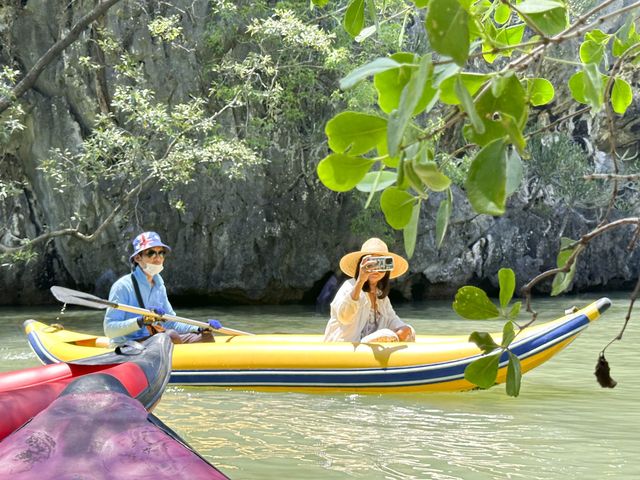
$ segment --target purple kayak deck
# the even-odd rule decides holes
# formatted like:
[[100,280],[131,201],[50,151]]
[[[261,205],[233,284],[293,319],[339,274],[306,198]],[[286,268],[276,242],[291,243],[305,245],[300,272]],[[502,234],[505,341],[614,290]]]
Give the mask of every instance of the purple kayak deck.
[[22,480],[65,479],[85,480],[132,479],[140,480],[221,479],[228,478],[184,445],[147,420],[148,413],[139,402],[122,393],[105,392],[75,393],[61,396],[29,423],[0,442],[0,479]]

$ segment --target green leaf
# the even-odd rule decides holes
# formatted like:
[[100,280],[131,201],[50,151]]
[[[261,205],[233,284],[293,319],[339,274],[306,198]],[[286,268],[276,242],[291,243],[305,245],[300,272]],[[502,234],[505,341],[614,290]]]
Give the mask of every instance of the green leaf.
[[452,209],[452,204],[453,202],[450,188],[447,192],[447,196],[440,202],[436,218],[436,226],[435,239],[437,248],[440,248],[445,237],[447,231]]
[[413,214],[413,210],[416,199],[409,193],[396,187],[388,187],[382,194],[380,200],[380,204],[386,220],[391,227],[397,230],[404,229],[411,220]]
[[476,385],[481,388],[485,389],[489,388],[495,384],[498,371],[500,354],[493,354],[495,355],[485,356],[478,359],[473,362],[466,367],[464,376],[466,380]]
[[413,72],[410,79],[404,88],[401,95],[398,109],[390,114],[387,129],[387,147],[390,155],[395,156],[399,153],[399,149],[404,135],[404,132],[422,95],[427,79],[431,74],[433,68],[430,55],[426,55],[420,60],[420,65],[417,71]]
[[501,344],[501,347],[505,348],[509,346],[515,337],[515,332],[514,325],[512,321],[507,321],[503,327],[503,332]]
[[502,25],[506,23],[510,18],[511,14],[511,10],[507,4],[503,3],[499,3],[494,12],[494,19],[497,24]]
[[628,16],[627,20],[623,26],[616,32],[614,39],[614,43],[612,48],[612,52],[614,56],[618,57],[624,54],[628,49],[632,47],[640,41],[640,35],[637,34],[635,28],[635,20],[634,16]]
[[527,17],[539,30],[547,36],[551,36],[561,32],[567,27],[568,23],[567,11],[565,5],[561,2],[553,0],[525,0],[517,6],[518,10],[527,16]]
[[475,101],[476,109],[485,126],[485,133],[479,133],[470,125],[464,126],[464,135],[471,142],[483,146],[508,134],[502,122],[502,114],[507,114],[515,119],[515,125],[520,131],[524,128],[528,115],[528,111],[524,89],[515,75],[506,76],[505,85],[500,96],[494,96],[490,89],[485,90]]
[[597,65],[593,64],[586,64],[582,66],[585,73],[583,78],[584,82],[584,91],[588,102],[594,111],[596,112],[600,110],[604,102],[604,92],[606,84],[606,77],[599,72]]
[[622,116],[631,104],[633,99],[633,95],[631,87],[624,79],[619,78],[615,78],[613,88],[611,94],[611,103],[614,111]]
[[410,259],[413,255],[415,248],[417,237],[418,228],[419,222],[419,217],[421,206],[421,202],[422,201],[418,200],[413,207],[411,218],[408,224],[404,227],[403,232],[404,245],[407,256]]
[[499,297],[502,308],[506,308],[513,296],[515,289],[516,283],[515,274],[513,270],[509,268],[501,268],[498,273],[499,283],[500,288]]
[[346,11],[343,22],[343,26],[349,35],[354,38],[360,33],[364,26],[365,0],[351,0]]
[[381,191],[394,184],[397,179],[397,173],[389,171],[377,171],[375,172],[368,172],[360,182],[356,186],[357,190],[364,192]]
[[516,319],[518,317],[521,307],[522,303],[523,302],[519,301],[514,303],[509,314],[509,319],[512,320]]
[[449,76],[441,81],[439,85],[440,95],[440,99],[443,103],[451,105],[456,105],[460,104],[460,101],[455,90],[456,82],[460,79],[468,92],[471,96],[475,95],[482,85],[490,78],[488,75],[474,73],[462,72],[457,75]]
[[605,51],[604,45],[595,42],[590,40],[585,40],[581,45],[579,51],[580,60],[584,63],[589,63],[600,64],[604,57]]
[[456,0],[431,0],[429,6],[425,23],[430,43],[433,49],[440,54],[451,57],[460,66],[464,65],[468,57],[470,44],[469,23],[469,16],[460,3]]
[[322,183],[329,189],[340,192],[344,192],[352,189],[360,182],[376,161],[360,157],[354,157],[342,154],[337,154],[333,153],[326,157],[318,163],[317,172]]
[[413,170],[424,184],[430,189],[437,192],[447,190],[451,183],[450,179],[438,169],[436,162],[428,161],[421,162],[413,160],[412,164]]
[[420,8],[424,8],[428,6],[430,0],[412,0],[416,7]]
[[397,69],[402,65],[391,58],[387,58],[381,57],[360,67],[359,67],[352,71],[340,81],[340,88],[346,90],[352,87],[368,76],[378,74],[393,69]]
[[481,332],[475,331],[469,336],[469,341],[474,343],[485,353],[489,353],[500,347],[495,341],[490,334],[486,332]]
[[523,154],[526,146],[526,141],[521,130],[518,126],[516,120],[510,115],[506,113],[502,112],[500,115],[500,121],[511,142],[517,149],[518,153]]
[[604,45],[608,43],[612,36],[611,34],[607,34],[598,29],[593,30],[585,34],[585,40],[592,41]]
[[509,351],[509,361],[507,369],[506,392],[509,396],[516,397],[519,395],[521,387],[521,381],[522,377],[521,366],[520,361],[516,355]]
[[463,318],[473,320],[483,320],[496,318],[500,316],[500,312],[494,303],[489,299],[487,295],[482,289],[472,286],[463,286],[457,292],[453,304],[454,311]]
[[[572,282],[576,269],[576,263],[575,261],[568,272],[561,272],[555,275],[552,286],[551,296],[556,296],[566,290]],[[574,242],[571,238],[561,237],[561,248],[558,254],[556,263],[558,268],[564,267],[576,248],[566,248]]]
[[552,83],[544,78],[528,78],[526,81],[527,98],[529,99],[529,103],[534,106],[539,106],[547,104],[551,102],[556,94]]
[[328,4],[329,0],[312,0],[312,2],[315,6],[322,7],[326,6]]
[[521,44],[525,29],[525,24],[521,24],[513,26],[505,27],[497,30],[495,34],[490,40],[486,40],[483,44],[483,58],[489,63],[493,63],[495,59],[502,56],[509,57],[513,54],[513,49],[503,50],[493,53],[494,47],[506,47]]
[[329,147],[336,153],[348,153],[354,156],[363,154],[373,149],[379,144],[384,143],[387,129],[387,123],[386,119],[373,115],[356,112],[346,111],[337,115],[327,122],[325,129],[328,140]]
[[457,77],[455,83],[455,92],[458,99],[460,100],[461,104],[476,132],[482,135],[485,131],[484,124],[478,114],[471,96],[459,77]]
[[[594,75],[598,75],[597,66],[591,64],[589,65],[584,65],[584,70],[575,73],[569,80],[568,84],[573,98],[580,103],[587,104],[593,108],[595,112],[599,111],[603,104],[604,100],[604,92],[607,82],[607,76],[600,74],[600,82],[594,82]],[[591,70],[591,75],[587,74],[587,68]]]
[[472,161],[465,184],[465,187],[469,201],[476,212],[492,215],[501,215],[505,212],[506,192],[506,152],[504,139],[497,139],[490,143],[481,150]]
[[[378,94],[378,104],[383,112],[388,114],[399,107],[402,93],[407,84],[418,69],[417,65],[421,59],[412,53],[400,52],[392,55],[390,59],[397,63],[399,67],[378,73],[374,77],[374,86]],[[422,94],[413,111],[414,115],[419,113],[425,110],[429,111],[438,99],[438,90],[431,85],[431,75],[426,81]]]
[[507,168],[506,193],[507,197],[511,195],[517,191],[524,177],[524,167],[520,155],[515,151],[511,151],[507,160]]

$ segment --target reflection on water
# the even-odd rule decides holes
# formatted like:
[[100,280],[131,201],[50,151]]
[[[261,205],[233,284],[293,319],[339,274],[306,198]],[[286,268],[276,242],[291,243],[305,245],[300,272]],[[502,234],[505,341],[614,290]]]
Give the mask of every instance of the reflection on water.
[[[406,394],[323,394],[273,393],[193,387],[170,386],[155,413],[208,459],[234,479],[290,478],[295,479],[334,479],[351,478],[384,479],[613,479],[640,478],[640,439],[638,362],[635,352],[640,335],[633,322],[622,341],[606,351],[618,387],[610,391],[598,387],[593,372],[599,351],[619,331],[626,313],[626,303],[617,301],[599,322],[589,327],[566,351],[524,376],[521,396],[515,399],[505,396],[503,387],[464,393]],[[324,328],[325,318],[304,307],[235,308],[180,310],[181,315],[192,318],[221,318],[226,326],[254,332],[319,332]],[[52,323],[59,312],[48,310],[4,310],[0,310],[0,325],[5,333],[0,351],[0,371],[36,365],[22,333],[21,322],[30,316]],[[399,314],[417,327],[418,332],[466,334],[475,329],[499,331],[500,322],[468,322],[457,319],[447,303],[431,303],[397,307]],[[69,308],[60,320],[67,328],[99,333],[102,313]],[[536,305],[543,319],[551,319],[573,304],[583,305],[596,296],[581,299],[565,298],[541,301]]]

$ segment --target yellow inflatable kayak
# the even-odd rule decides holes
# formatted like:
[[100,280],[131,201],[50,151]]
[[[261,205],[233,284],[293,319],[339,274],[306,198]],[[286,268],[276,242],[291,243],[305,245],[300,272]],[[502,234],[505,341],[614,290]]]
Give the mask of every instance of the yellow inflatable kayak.
[[[476,387],[464,379],[464,371],[467,365],[483,355],[476,345],[468,341],[468,336],[432,336],[418,335],[415,343],[377,343],[323,342],[323,335],[266,334],[238,336],[216,336],[216,343],[174,345],[172,371],[170,382],[175,384],[249,388],[260,390],[380,392],[437,391],[459,391],[472,389]],[[579,310],[555,320],[530,327],[520,333],[509,348],[520,360],[523,373],[545,362],[573,341],[590,323],[598,318],[611,304],[609,298],[603,298]],[[106,338],[79,333],[29,320],[24,323],[31,348],[44,364],[71,361],[104,353],[111,350],[100,346],[107,344]],[[503,383],[506,379],[508,355],[505,351],[501,359],[497,383]],[[492,337],[499,343],[502,335],[496,332]]]

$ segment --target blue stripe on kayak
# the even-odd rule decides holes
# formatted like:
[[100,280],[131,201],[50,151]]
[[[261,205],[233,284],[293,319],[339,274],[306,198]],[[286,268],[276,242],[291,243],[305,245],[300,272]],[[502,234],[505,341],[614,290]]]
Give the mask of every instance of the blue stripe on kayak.
[[42,363],[46,365],[48,364],[59,363],[63,361],[52,355],[48,350],[42,343],[39,337],[35,331],[31,331],[27,336],[28,342],[31,348],[36,355]]
[[[195,370],[173,371],[169,383],[229,386],[288,386],[311,387],[389,387],[439,383],[457,380],[464,378],[464,370],[468,364],[482,356],[478,354],[459,360],[433,364],[401,367],[349,369],[249,370]],[[562,324],[541,332],[534,336],[513,344],[510,349],[521,360],[546,350],[567,339],[578,334],[587,327],[590,321],[586,315],[582,314]],[[500,361],[500,368],[508,364],[508,352],[503,352]]]

